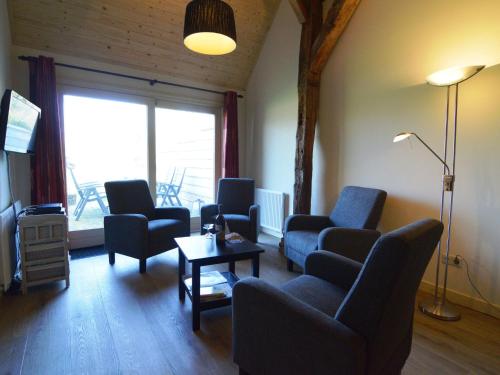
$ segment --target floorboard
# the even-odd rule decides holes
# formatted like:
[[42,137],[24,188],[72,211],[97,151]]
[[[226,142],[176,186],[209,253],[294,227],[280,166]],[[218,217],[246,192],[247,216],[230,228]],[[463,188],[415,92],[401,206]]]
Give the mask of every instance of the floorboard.
[[[212,375],[238,374],[231,357],[231,307],[202,312],[200,332],[191,332],[191,305],[188,298],[184,304],[179,303],[177,289],[177,251],[171,251],[148,260],[148,273],[139,275],[137,261],[117,254],[115,266],[110,266],[105,255],[71,260],[71,287],[66,290],[63,282],[34,288],[25,296],[4,296],[0,298],[0,374],[208,374]],[[403,371],[404,375],[441,374],[500,374],[500,327],[499,320],[465,308],[460,308],[463,318],[460,322],[441,322],[428,317],[416,311],[412,352]],[[276,243],[269,237],[261,237],[266,250],[261,259],[261,278],[278,286],[299,274],[286,272],[286,262],[277,250]],[[237,263],[237,273],[244,277],[251,274],[250,261]],[[225,270],[226,265],[209,268]]]

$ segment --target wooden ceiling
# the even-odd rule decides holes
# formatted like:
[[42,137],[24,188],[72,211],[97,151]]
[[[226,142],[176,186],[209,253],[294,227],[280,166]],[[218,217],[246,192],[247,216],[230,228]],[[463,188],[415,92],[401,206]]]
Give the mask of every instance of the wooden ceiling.
[[241,90],[245,88],[267,32],[275,15],[280,0],[224,0],[234,8],[237,30],[238,46],[235,52],[224,56],[206,56],[197,54],[186,49],[183,44],[183,28],[185,7],[189,0],[9,0],[9,4],[12,40],[12,44],[50,52],[124,66],[193,82]]

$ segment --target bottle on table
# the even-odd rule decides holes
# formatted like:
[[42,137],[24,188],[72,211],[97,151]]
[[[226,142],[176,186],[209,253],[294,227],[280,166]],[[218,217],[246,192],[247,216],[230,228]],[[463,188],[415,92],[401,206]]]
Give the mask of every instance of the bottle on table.
[[222,211],[222,205],[218,205],[218,213],[215,220],[216,239],[216,243],[222,246],[225,242],[225,238],[226,224]]

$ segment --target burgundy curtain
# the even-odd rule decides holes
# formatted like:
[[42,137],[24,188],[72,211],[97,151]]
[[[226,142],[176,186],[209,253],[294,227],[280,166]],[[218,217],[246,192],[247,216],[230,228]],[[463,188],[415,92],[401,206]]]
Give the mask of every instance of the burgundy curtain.
[[225,93],[224,104],[224,127],[223,150],[223,177],[239,177],[239,163],[238,140],[238,122],[237,99],[237,92],[230,91]]
[[41,117],[36,132],[35,153],[31,161],[31,190],[32,204],[53,203],[62,203],[66,206],[65,160],[64,155],[64,135],[59,116],[59,110],[54,61],[50,58],[40,56],[29,61],[30,91],[30,100],[41,108]]

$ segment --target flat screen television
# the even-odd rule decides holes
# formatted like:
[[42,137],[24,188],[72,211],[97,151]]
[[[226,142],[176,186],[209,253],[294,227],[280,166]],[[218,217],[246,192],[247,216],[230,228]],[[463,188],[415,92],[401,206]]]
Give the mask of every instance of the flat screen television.
[[1,103],[0,112],[0,149],[8,152],[27,153],[34,153],[34,144],[37,124],[39,120],[41,111],[38,107],[14,91],[9,89],[4,93]]

